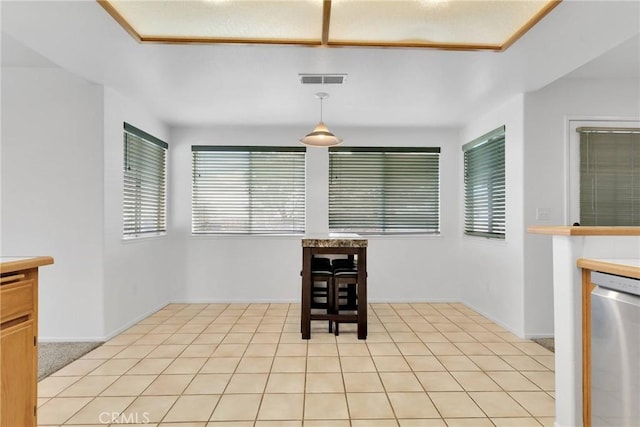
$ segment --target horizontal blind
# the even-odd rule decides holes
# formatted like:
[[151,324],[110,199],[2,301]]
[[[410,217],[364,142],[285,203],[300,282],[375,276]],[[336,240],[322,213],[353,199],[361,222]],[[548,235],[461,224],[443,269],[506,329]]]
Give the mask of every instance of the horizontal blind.
[[305,147],[241,147],[219,146],[193,146],[192,219],[192,233],[197,234],[224,233],[257,234],[302,234],[305,230]]
[[640,226],[640,136],[639,129],[620,129],[614,130],[591,128],[579,128],[580,136],[580,224],[587,226]]
[[168,145],[164,142],[126,123],[124,123],[124,156],[123,227],[123,237],[133,237],[157,234],[166,232],[166,153]]
[[505,131],[503,126],[464,146],[464,180],[465,184],[464,199],[465,204],[464,213],[464,234],[504,239],[505,233]]
[[420,148],[336,147],[329,150],[330,179],[329,186],[329,230],[335,232],[355,232],[363,234],[424,233],[438,233],[440,212],[439,157],[440,147]]

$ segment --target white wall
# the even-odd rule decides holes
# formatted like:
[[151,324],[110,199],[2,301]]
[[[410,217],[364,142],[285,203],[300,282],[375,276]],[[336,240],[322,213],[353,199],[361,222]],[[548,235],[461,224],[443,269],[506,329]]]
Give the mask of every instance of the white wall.
[[12,68],[2,67],[2,131],[1,252],[3,256],[52,255],[56,264],[41,268],[39,303],[39,336],[43,339],[94,339],[103,336],[103,311],[102,298],[103,276],[103,206],[102,89],[59,68]]
[[[297,139],[309,129],[298,127],[221,127],[217,128],[173,128],[171,134],[171,208],[179,247],[184,248],[185,261],[183,301],[300,301],[301,236],[287,237],[191,236],[191,145],[299,145]],[[368,252],[369,294],[370,301],[455,301],[459,299],[459,290],[450,276],[455,266],[455,253],[457,242],[458,145],[456,131],[444,129],[406,128],[345,128],[333,130],[345,139],[345,145],[364,146],[397,145],[442,147],[441,160],[441,237],[370,237]],[[307,148],[307,229],[309,233],[326,233],[328,229],[327,215],[328,191],[328,150],[321,148]]]
[[[2,198],[1,255],[52,255],[55,263],[41,269],[39,337],[44,341],[73,340],[99,341],[116,333],[161,307],[181,293],[184,255],[171,241],[171,229],[166,237],[122,241],[123,121],[127,122],[163,139],[168,137],[167,127],[129,99],[111,89],[92,84],[59,68],[2,68]],[[169,213],[169,230],[172,223]]]
[[[123,174],[123,121],[133,125],[171,144],[168,138],[168,130],[166,126],[133,101],[110,88],[104,88],[104,168],[105,172],[104,193],[104,292],[105,336],[110,336],[132,324],[168,303],[175,296],[180,294],[184,262],[183,255],[172,243],[172,220],[168,212],[168,232],[166,236],[129,240],[122,240],[123,220],[122,214]],[[169,173],[167,177],[169,183],[173,177]],[[169,155],[168,162],[173,161]],[[172,194],[167,196],[171,200]]]
[[[640,115],[638,97],[640,86],[638,79],[618,80],[597,80],[564,78],[542,89],[516,97],[506,104],[479,117],[462,130],[461,145],[501,125],[506,125],[506,137],[507,237],[505,242],[463,236],[460,241],[460,282],[462,301],[521,336],[527,337],[552,336],[554,331],[552,249],[549,237],[528,234],[525,229],[531,225],[551,225],[564,224],[566,216],[569,157],[578,153],[569,153],[568,138],[568,119],[638,119]],[[547,210],[548,218],[536,219],[537,208]],[[460,176],[460,187],[462,192],[464,179]],[[463,206],[462,193],[459,205]]]
[[[498,127],[505,125],[506,205],[506,237],[504,241],[473,236],[458,235],[460,243],[457,261],[458,280],[461,288],[462,301],[479,312],[486,315],[519,336],[525,333],[524,314],[524,291],[523,272],[524,266],[523,243],[524,228],[523,217],[523,184],[524,108],[524,96],[520,94],[496,109],[481,115],[463,128],[457,150],[462,145]],[[463,224],[463,207],[464,177],[458,173],[459,187],[458,202],[460,206],[458,220]],[[459,156],[460,171],[463,167],[463,156]]]
[[[97,86],[58,68],[6,68],[2,69],[2,176],[0,247],[2,255],[53,255],[56,264],[42,269],[40,339],[100,339],[113,334],[170,301],[299,301],[300,237],[191,236],[191,144],[298,145],[297,138],[309,130],[301,127],[265,127],[175,128],[171,130],[139,105],[113,90]],[[334,129],[350,145],[441,146],[441,236],[370,237],[369,258],[370,301],[462,301],[523,337],[553,334],[551,239],[526,233],[526,227],[533,224],[561,224],[564,219],[568,118],[639,119],[639,80],[594,81],[565,78],[536,92],[521,95],[467,124],[462,130],[423,128],[352,128]],[[122,241],[122,125],[124,120],[169,142],[168,199],[168,236],[130,241]],[[503,242],[462,236],[462,162],[461,145],[501,125],[507,125],[507,239]],[[327,233],[328,177],[328,150],[309,148],[307,158],[307,229],[309,233]],[[549,209],[549,220],[537,221],[534,212],[540,207]]]
[[[597,80],[564,78],[540,90],[525,95],[525,190],[524,225],[557,225],[566,223],[568,202],[567,197],[577,197],[565,193],[568,176],[569,159],[579,153],[569,153],[568,142],[568,119],[640,119],[640,105],[638,98],[640,91],[640,79]],[[553,335],[553,308],[551,239],[546,236],[526,234],[525,239],[525,319],[527,335]],[[549,210],[549,218],[545,220],[536,220],[536,208],[545,208]]]

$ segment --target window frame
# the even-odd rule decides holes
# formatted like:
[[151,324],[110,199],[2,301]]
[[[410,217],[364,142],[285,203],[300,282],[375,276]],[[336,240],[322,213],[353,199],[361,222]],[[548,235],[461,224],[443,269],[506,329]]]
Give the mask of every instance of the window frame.
[[[123,160],[122,239],[129,240],[167,235],[167,176],[168,144],[160,139],[124,121],[123,126]],[[150,222],[156,225],[146,231],[145,222]],[[134,162],[140,167],[131,173],[131,167]],[[160,190],[154,195],[148,190],[152,190]],[[162,160],[154,164],[158,157]],[[145,204],[151,208],[142,208]],[[155,208],[156,214],[151,213]]]
[[[441,229],[441,172],[440,168],[441,152],[441,147],[398,147],[377,146],[373,147],[329,147],[329,198],[328,208],[330,233],[356,233],[362,235],[383,236],[440,235]],[[422,227],[418,221],[411,224],[407,221],[407,228],[400,228],[402,221],[388,221],[393,215],[390,211],[399,209],[402,205],[397,203],[387,203],[387,193],[393,193],[394,183],[386,177],[390,165],[403,157],[394,158],[393,154],[412,154],[429,155],[422,160],[429,165],[433,166],[431,157],[435,157],[435,180],[431,179],[422,183],[422,196],[421,203],[426,204],[422,209],[428,210],[430,206],[436,205],[435,212],[421,212],[427,216]],[[366,211],[368,205],[378,205],[374,213],[380,217],[374,220],[370,217],[366,220],[356,218],[349,220],[345,217],[339,218],[340,212],[345,210],[344,203],[334,203],[334,200],[346,197],[340,191],[334,190],[333,183],[336,178],[335,174],[341,172],[333,169],[340,163],[335,156],[341,153],[359,154],[366,153],[381,154],[378,159],[372,157],[369,162],[380,162],[380,172],[378,176],[371,175],[371,186],[376,179],[380,181],[378,194],[359,208]],[[402,191],[406,193],[413,191],[410,183]],[[424,171],[425,175],[434,174],[433,167]],[[357,227],[355,224],[376,224],[370,227]],[[427,188],[436,185],[436,194],[433,198],[433,191]],[[358,179],[353,175],[347,175],[346,179]],[[400,181],[407,176],[401,175]],[[344,164],[346,156],[341,160]]]
[[[280,146],[244,146],[222,145],[192,145],[191,210],[191,236],[296,236],[303,235],[306,231],[306,147]],[[246,168],[237,169],[239,180],[248,180],[245,187],[240,183],[233,189],[237,192],[245,191],[247,209],[232,207],[219,212],[232,216],[235,208],[239,211],[246,211],[246,216],[239,219],[246,221],[246,226],[233,228],[230,224],[223,222],[218,222],[219,230],[206,230],[205,220],[208,214],[202,212],[206,209],[207,201],[198,201],[197,187],[202,184],[197,181],[198,163],[206,162],[204,156],[196,153],[208,153],[226,153],[239,155],[247,154],[246,163]],[[290,177],[295,177],[295,183],[282,182],[278,185],[290,185],[295,192],[301,192],[292,201],[294,206],[289,208],[293,215],[291,228],[265,229],[255,225],[261,220],[270,220],[269,216],[263,213],[270,208],[263,204],[264,210],[254,209],[256,197],[261,197],[257,194],[262,190],[263,202],[265,195],[269,196],[271,189],[266,192],[264,182],[254,182],[256,175],[264,177],[268,175],[265,160],[259,160],[261,153],[297,153],[301,155],[296,164],[291,165]],[[292,197],[273,198],[268,197],[269,200],[279,200],[284,203]],[[207,163],[218,162],[225,164],[223,160],[209,159]],[[206,191],[220,191],[212,187]],[[282,158],[283,164],[288,159]],[[297,229],[295,224],[300,224]],[[255,153],[256,159],[252,158]]]
[[[640,184],[640,161],[635,162],[640,156],[640,127],[584,126],[576,127],[579,141],[579,192],[578,196],[579,204],[579,224],[586,226],[640,226],[640,198],[637,194],[640,189],[636,181]],[[611,145],[628,143],[633,155],[629,156],[627,151],[622,152],[622,157],[611,157],[620,153]],[[631,223],[625,222],[619,212],[630,212],[627,208],[631,208]],[[612,193],[617,196],[623,193],[622,197],[617,197],[609,203],[600,196],[601,193],[605,198]],[[590,176],[592,178],[587,187],[582,187]],[[596,152],[592,158],[589,145]],[[630,139],[627,141],[620,140],[621,136]],[[586,166],[587,171],[583,171],[583,162]],[[622,164],[629,159],[631,164]],[[627,201],[628,205],[623,205],[621,201]],[[611,135],[608,139],[601,135]],[[599,155],[604,155],[604,159],[599,159]],[[596,170],[589,171],[593,165]],[[602,184],[608,180],[609,184]],[[592,190],[588,195],[588,189]],[[625,188],[628,194],[624,194]],[[610,184],[613,179],[614,185]]]
[[565,149],[567,153],[564,164],[566,170],[564,208],[564,223],[569,224],[580,223],[580,134],[576,131],[580,127],[609,127],[640,128],[640,121],[633,119],[622,117],[575,116],[567,118],[565,124]]
[[[501,126],[462,146],[463,156],[463,175],[464,179],[463,200],[463,232],[464,236],[479,237],[505,241],[507,220],[506,215],[506,126]],[[487,195],[484,201],[487,206],[485,212],[474,207],[483,205],[482,194],[475,195],[471,194],[470,181],[470,173],[475,173],[476,179],[483,174],[486,178],[479,177],[481,181],[488,181],[486,188]],[[500,163],[493,165],[480,164],[475,166],[476,171],[469,171],[469,164],[472,160],[486,162],[497,159],[501,157],[501,170],[498,170]],[[472,210],[479,210],[479,215],[472,216],[485,216],[487,221],[478,221],[470,218]],[[486,223],[486,231],[478,228]],[[493,220],[497,217],[502,218],[502,222]],[[475,206],[468,205],[471,200]],[[494,196],[495,191],[499,194]]]

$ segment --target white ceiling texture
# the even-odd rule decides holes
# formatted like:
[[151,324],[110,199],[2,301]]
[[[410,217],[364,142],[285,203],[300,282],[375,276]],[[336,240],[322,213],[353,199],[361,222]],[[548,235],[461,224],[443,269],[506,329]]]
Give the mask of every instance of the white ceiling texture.
[[[318,102],[312,94],[321,91],[331,94],[324,104],[324,119],[330,126],[460,126],[484,110],[493,108],[518,93],[536,90],[573,71],[576,78],[639,78],[640,0],[617,1],[565,0],[504,52],[480,51],[453,51],[410,48],[337,48],[269,45],[139,44],[95,1],[4,1],[0,2],[2,25],[2,66],[59,66],[90,81],[108,86],[136,100],[168,124],[190,126],[229,125],[313,125],[318,119]],[[298,73],[347,73],[345,85],[301,85]]]

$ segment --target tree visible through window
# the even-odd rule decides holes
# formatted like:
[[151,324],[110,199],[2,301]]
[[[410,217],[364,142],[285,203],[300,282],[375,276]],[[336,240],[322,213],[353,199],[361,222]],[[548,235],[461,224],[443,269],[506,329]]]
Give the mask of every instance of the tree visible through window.
[[363,234],[424,233],[438,233],[440,212],[439,205],[440,186],[439,181],[439,147],[385,147],[331,147],[329,151],[329,230],[335,232],[355,232]]
[[302,234],[305,230],[305,147],[253,147],[231,146],[193,146],[192,219],[192,234],[232,233],[247,234]]

